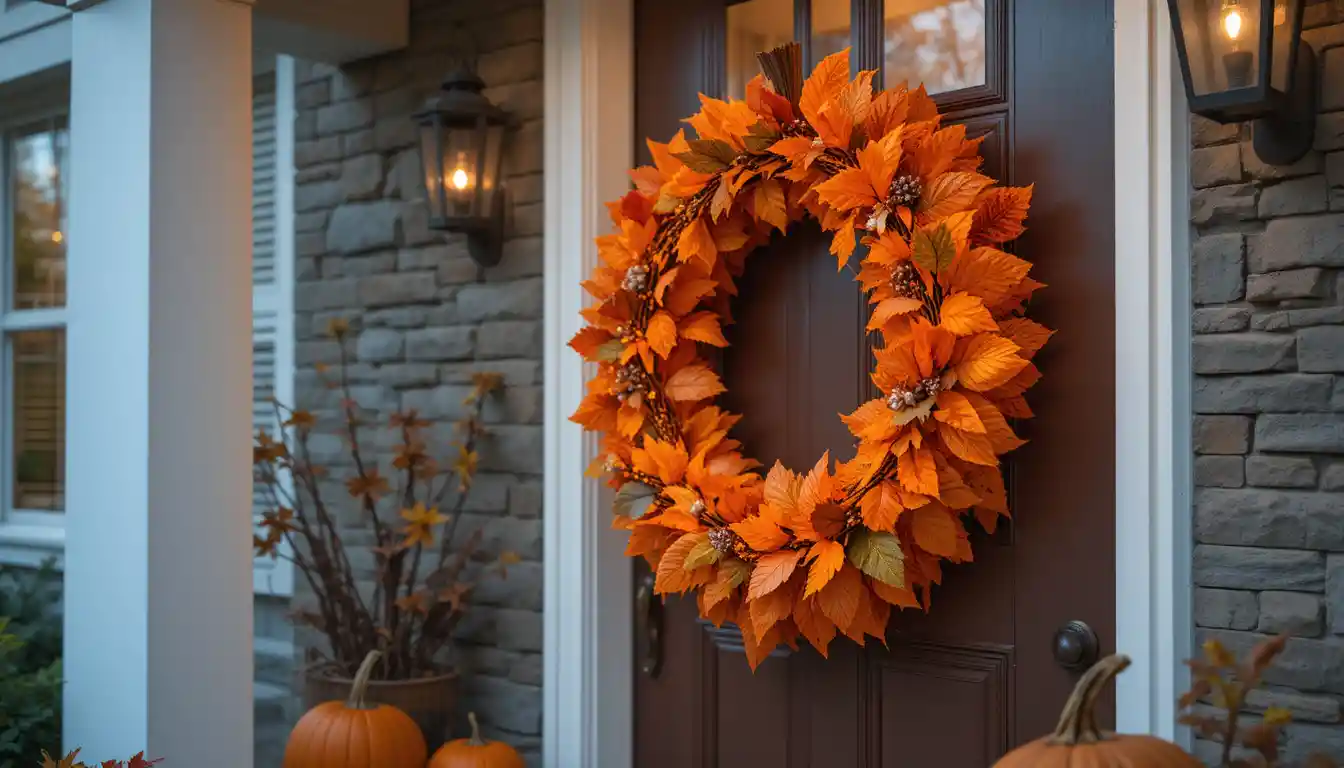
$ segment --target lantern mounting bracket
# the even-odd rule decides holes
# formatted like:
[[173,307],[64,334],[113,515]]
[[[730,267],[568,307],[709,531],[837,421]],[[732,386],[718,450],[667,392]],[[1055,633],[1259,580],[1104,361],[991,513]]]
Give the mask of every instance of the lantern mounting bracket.
[[1303,39],[1297,53],[1292,86],[1282,109],[1271,115],[1254,120],[1252,127],[1252,148],[1261,161],[1274,166],[1292,165],[1306,155],[1313,147],[1316,123],[1317,89],[1317,58],[1311,45]]

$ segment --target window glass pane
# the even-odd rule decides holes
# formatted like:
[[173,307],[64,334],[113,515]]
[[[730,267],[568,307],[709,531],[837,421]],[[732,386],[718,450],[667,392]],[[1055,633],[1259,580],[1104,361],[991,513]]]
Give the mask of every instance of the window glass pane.
[[811,29],[810,40],[813,63],[819,62],[826,56],[851,46],[851,0],[811,0]]
[[11,188],[13,229],[10,306],[15,309],[27,309],[60,307],[65,305],[66,229],[67,194],[65,180],[68,176],[68,131],[65,118],[61,118],[21,130],[12,141],[11,156],[12,177]]
[[726,97],[744,98],[746,84],[761,71],[755,55],[793,40],[794,0],[748,0],[727,6],[726,59]]
[[10,337],[12,384],[12,407],[14,494],[13,504],[15,509],[61,511],[64,507],[65,375],[65,330],[41,330],[12,333]]
[[884,27],[884,83],[889,88],[905,81],[911,88],[923,83],[931,95],[986,84],[986,0],[886,0]]

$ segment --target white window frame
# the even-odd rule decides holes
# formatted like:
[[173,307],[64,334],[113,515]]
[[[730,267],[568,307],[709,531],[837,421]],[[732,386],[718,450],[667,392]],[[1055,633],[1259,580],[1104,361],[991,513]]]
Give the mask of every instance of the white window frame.
[[[11,333],[21,331],[66,329],[69,307],[22,310],[8,309],[12,257],[13,211],[10,202],[12,191],[12,140],[16,132],[44,121],[69,116],[68,88],[58,88],[56,94],[34,99],[6,99],[5,103],[14,107],[0,122],[0,409],[0,498],[0,562],[34,566],[54,556],[59,564],[64,557],[66,510],[56,511],[16,509],[13,505],[13,491],[16,484],[13,423],[14,379]],[[74,174],[71,168],[62,183],[68,185]],[[63,481],[68,488],[68,475]]]

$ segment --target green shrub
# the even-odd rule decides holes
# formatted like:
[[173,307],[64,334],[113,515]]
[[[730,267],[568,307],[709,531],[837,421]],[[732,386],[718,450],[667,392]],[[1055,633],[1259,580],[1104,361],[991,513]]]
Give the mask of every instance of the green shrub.
[[28,768],[42,751],[57,752],[60,748],[62,679],[60,659],[62,645],[61,594],[61,576],[50,561],[37,570],[0,565],[0,768]]

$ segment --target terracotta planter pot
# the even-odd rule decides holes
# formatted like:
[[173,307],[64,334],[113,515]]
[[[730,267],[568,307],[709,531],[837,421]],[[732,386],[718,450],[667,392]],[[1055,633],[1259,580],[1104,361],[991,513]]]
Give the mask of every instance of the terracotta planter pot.
[[[370,681],[367,691],[367,700],[396,707],[411,716],[419,726],[426,740],[431,754],[447,740],[448,730],[456,711],[458,691],[458,674],[454,671],[435,677],[396,681]],[[349,696],[353,680],[331,675],[321,668],[313,668],[305,674],[304,701],[305,711],[325,701],[346,700]]]

